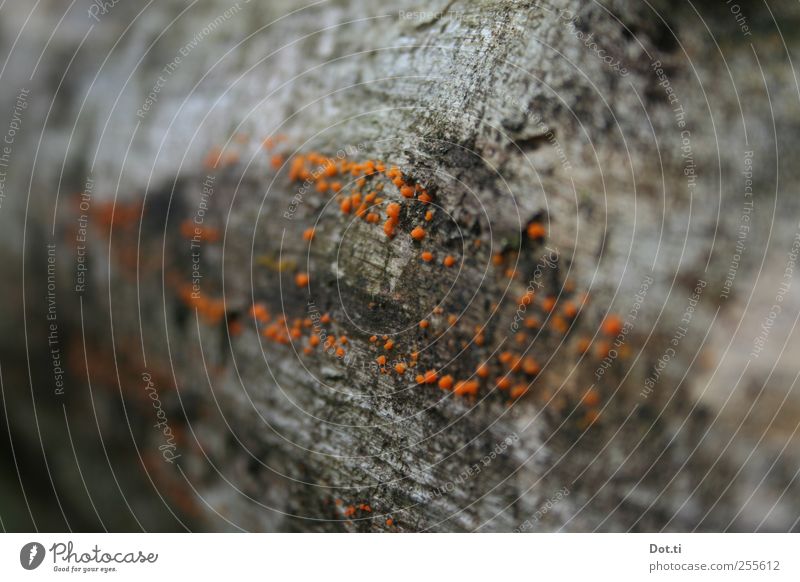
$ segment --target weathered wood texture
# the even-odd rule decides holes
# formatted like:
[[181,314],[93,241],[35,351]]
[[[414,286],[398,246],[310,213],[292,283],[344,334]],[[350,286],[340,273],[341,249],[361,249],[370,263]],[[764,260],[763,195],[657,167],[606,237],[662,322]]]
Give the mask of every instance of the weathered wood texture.
[[[356,531],[789,529],[797,525],[797,395],[792,393],[791,335],[798,299],[793,285],[766,354],[738,375],[777,290],[795,234],[797,168],[790,155],[797,143],[798,93],[786,50],[796,51],[797,8],[776,4],[777,23],[761,3],[741,2],[753,32],[745,37],[727,7],[664,2],[474,1],[373,3],[351,0],[304,8],[287,1],[227,4],[164,2],[146,9],[120,2],[95,26],[80,52],[74,52],[90,23],[74,13],[59,30],[31,82],[30,67],[48,35],[25,32],[9,71],[33,91],[25,120],[29,149],[17,148],[16,192],[2,206],[8,260],[26,261],[29,349],[18,342],[22,319],[17,282],[7,280],[5,353],[31,361],[31,370],[2,361],[6,390],[16,383],[11,418],[29,418],[32,393],[43,424],[65,520],[74,523],[90,496],[98,505],[83,527],[164,528]],[[426,205],[405,203],[395,239],[388,241],[379,226],[340,213],[338,201],[288,178],[289,166],[272,167],[270,155],[335,155],[342,149],[351,161],[381,160],[433,194],[436,217],[425,224]],[[416,371],[434,368],[466,380],[481,361],[507,349],[533,356],[543,368],[528,394],[513,403],[487,379],[474,399],[414,383]],[[273,342],[257,333],[247,311],[255,300],[290,319],[330,313],[325,332],[348,337],[346,360]],[[180,229],[208,204],[204,225],[224,231],[224,239],[200,244],[202,294],[225,300],[226,319],[243,323],[243,332],[229,339],[225,324],[186,308],[177,289],[192,278],[192,249]],[[585,291],[590,299],[565,335],[546,326],[518,343],[512,319],[529,280],[542,285],[531,311],[545,320],[540,298],[552,295],[573,301]],[[45,238],[57,244],[59,331],[70,378],[63,396],[54,395],[47,347]],[[77,196],[92,178],[86,292],[75,293]],[[755,192],[751,227],[729,298],[724,289],[742,222],[747,151],[753,151]],[[600,323],[609,312],[631,323],[617,357],[598,380]],[[417,370],[380,375],[372,364],[383,350],[368,338],[391,334],[398,359],[420,350]],[[158,455],[165,436],[155,429],[144,373],[148,371],[178,445],[174,464]],[[674,338],[699,280],[706,284],[678,348],[646,398],[642,388]],[[599,416],[590,427],[582,398],[591,385],[600,397]],[[80,482],[65,435],[65,418],[72,431],[88,484]],[[10,420],[15,435],[35,451],[39,436]],[[524,236],[531,220],[546,225],[544,242]],[[211,170],[206,156],[216,147],[231,155]],[[429,234],[420,246],[407,233],[423,222]],[[50,32],[53,17],[39,14],[31,26]],[[281,135],[285,138],[268,155],[261,140]],[[576,347],[584,336],[597,339],[585,356]],[[298,270],[311,276],[307,290],[294,285]],[[419,261],[423,246],[438,257],[431,265]],[[9,20],[2,33],[7,50],[15,25]],[[476,326],[484,326],[483,346],[472,343]],[[457,257],[460,267],[441,267],[445,254]],[[402,200],[395,186],[387,185],[384,196]],[[459,314],[459,323],[447,331],[447,314]],[[121,478],[111,480],[105,453]],[[101,209],[116,201],[116,219]],[[539,278],[536,266],[556,257]],[[316,225],[311,245],[301,234]]]

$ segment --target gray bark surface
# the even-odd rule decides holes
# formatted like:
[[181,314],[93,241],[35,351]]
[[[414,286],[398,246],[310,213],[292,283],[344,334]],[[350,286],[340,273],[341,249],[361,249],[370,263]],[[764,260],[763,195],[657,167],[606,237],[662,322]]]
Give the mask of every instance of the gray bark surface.
[[[6,264],[27,276],[3,280],[3,403],[14,448],[7,467],[24,475],[10,492],[58,499],[46,516],[17,507],[16,522],[53,529],[239,529],[265,531],[612,531],[797,529],[797,399],[794,323],[800,304],[797,284],[790,285],[762,356],[749,355],[782,282],[796,232],[798,86],[789,55],[796,56],[797,5],[739,2],[753,32],[745,36],[725,3],[521,1],[329,2],[305,8],[284,2],[165,2],[146,8],[121,1],[82,39],[92,22],[77,10],[54,35],[32,79],[30,70],[62,13],[38,12],[10,51],[28,10],[20,6],[1,28],[9,85],[2,92],[2,110],[11,112],[21,86],[32,92],[0,216]],[[433,194],[432,206],[405,202],[395,238],[388,242],[380,226],[340,213],[337,201],[287,177],[292,156],[316,152],[333,158],[342,149],[351,161],[381,160]],[[477,397],[461,397],[412,379],[431,367],[467,380],[482,361],[508,348],[531,354],[543,367],[529,393],[515,401],[483,379]],[[519,299],[543,259],[555,252],[558,266],[545,268],[538,294],[574,302],[585,291],[590,298],[565,335],[546,329],[518,346],[512,326]],[[291,320],[329,312],[326,334],[347,335],[346,360],[269,341],[257,332],[248,311],[255,300]],[[180,226],[199,212],[223,238],[201,243],[202,296],[225,301],[223,319],[207,318],[181,300],[177,287],[191,280],[192,250]],[[63,395],[54,393],[47,313],[47,243],[56,244],[58,333],[68,379]],[[608,313],[632,322],[617,357],[598,380],[602,358],[575,348],[586,335],[605,342],[600,324]],[[371,335],[394,337],[398,358],[420,350],[417,367],[402,375],[378,373],[372,364],[383,351]],[[729,294],[725,289],[743,220],[745,159],[753,151],[753,216]],[[91,188],[86,290],[75,292],[80,195]],[[142,374],[149,375],[177,444],[175,462],[166,462],[158,447],[165,442]],[[686,334],[648,396],[641,395],[690,305],[694,308]],[[591,386],[600,396],[598,420],[588,424],[583,397]],[[546,225],[544,242],[524,236],[531,221]],[[217,167],[207,167],[215,147],[231,155]],[[408,235],[420,223],[429,233],[421,245]],[[625,68],[625,75],[598,55],[591,42]],[[310,273],[308,290],[294,285],[297,272]],[[269,153],[261,144],[266,137],[284,136]],[[484,345],[472,344],[475,326],[484,327]],[[689,300],[699,281],[706,283],[695,307]],[[230,337],[225,321],[241,323],[243,332]],[[437,339],[452,312],[460,322]],[[454,269],[440,266],[447,253],[460,260]],[[269,159],[278,153],[290,161],[277,170]],[[422,249],[436,253],[435,263],[420,262]],[[160,75],[164,84],[142,110]],[[403,200],[389,183],[383,195]],[[636,296],[650,277],[640,308]],[[301,235],[315,226],[311,245]],[[516,279],[504,274],[516,262]]]

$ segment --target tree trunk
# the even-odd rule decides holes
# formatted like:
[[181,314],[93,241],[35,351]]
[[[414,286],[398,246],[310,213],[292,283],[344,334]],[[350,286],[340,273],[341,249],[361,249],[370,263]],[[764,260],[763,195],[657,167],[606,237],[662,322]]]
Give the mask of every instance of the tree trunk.
[[[25,266],[25,279],[4,280],[3,380],[15,494],[27,493],[52,510],[16,510],[18,527],[328,531],[612,531],[797,529],[797,399],[791,355],[800,347],[791,337],[800,299],[792,282],[797,202],[786,198],[799,181],[790,153],[797,144],[797,84],[788,57],[796,39],[777,34],[797,25],[797,11],[740,1],[747,31],[725,4],[701,6],[609,0],[603,3],[450,1],[381,5],[357,0],[328,2],[300,9],[294,1],[240,2],[138,5],[119,3],[94,19],[78,9],[58,29],[31,79],[33,67],[61,13],[37,11],[11,55],[2,109],[11,113],[28,88],[2,215],[7,264]],[[7,53],[30,7],[19,6],[2,28]],[[766,306],[781,303],[777,320]]]

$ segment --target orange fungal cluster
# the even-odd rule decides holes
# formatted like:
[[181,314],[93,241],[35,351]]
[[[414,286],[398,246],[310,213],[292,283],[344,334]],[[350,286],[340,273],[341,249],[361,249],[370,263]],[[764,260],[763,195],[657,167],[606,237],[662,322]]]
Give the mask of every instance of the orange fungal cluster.
[[[587,336],[571,337],[575,322],[582,315],[589,296],[576,294],[572,283],[566,281],[562,289],[552,288],[554,284],[522,287],[524,276],[533,259],[524,256],[525,248],[524,239],[540,243],[549,236],[544,222],[537,217],[524,226],[519,250],[506,247],[489,255],[476,237],[472,252],[485,255],[495,267],[496,282],[509,287],[516,310],[507,343],[490,358],[489,349],[498,331],[497,323],[478,325],[464,313],[448,312],[439,304],[408,331],[414,337],[371,335],[367,345],[369,362],[394,382],[407,382],[412,377],[417,386],[432,386],[461,397],[476,398],[481,391],[496,392],[513,401],[527,394],[548,394],[540,385],[549,383],[545,367],[551,346],[565,344],[577,358],[605,358],[612,349],[612,342],[624,329],[621,317],[608,313],[601,322],[597,340]],[[285,169],[291,182],[303,182],[310,190],[333,202],[334,216],[381,228],[387,244],[401,233],[408,236],[423,272],[438,268],[451,269],[461,261],[472,264],[468,257],[459,258],[433,246],[441,237],[432,195],[425,186],[380,160],[354,161],[313,152],[290,156],[274,151],[281,139],[269,138],[262,145],[269,153],[269,164],[275,171]],[[319,350],[343,359],[349,347],[348,336],[331,333],[327,326],[333,320],[328,313],[317,319],[274,317],[264,303],[254,303],[247,313],[263,338],[281,345],[297,344],[307,356]],[[446,335],[448,350],[462,348],[469,364],[448,370],[438,368],[432,354],[414,346]],[[185,303],[198,311],[206,322],[218,322],[226,315],[222,303],[192,292],[191,286],[182,285],[178,293]],[[181,236],[215,242],[221,239],[218,229],[197,226],[187,219],[180,226]],[[591,389],[578,401],[586,409],[582,422],[589,427],[599,416],[600,395],[597,389]],[[235,156],[216,149],[209,153],[205,165],[215,168],[236,161]],[[329,232],[327,227],[308,226],[302,231],[302,240],[310,244]],[[309,287],[312,277],[291,264],[294,285],[301,290]],[[348,505],[343,511],[345,518],[370,511],[369,505]],[[230,335],[239,335],[247,320],[228,317]],[[106,219],[109,224],[133,217],[133,207]],[[500,309],[494,303],[491,311]]]

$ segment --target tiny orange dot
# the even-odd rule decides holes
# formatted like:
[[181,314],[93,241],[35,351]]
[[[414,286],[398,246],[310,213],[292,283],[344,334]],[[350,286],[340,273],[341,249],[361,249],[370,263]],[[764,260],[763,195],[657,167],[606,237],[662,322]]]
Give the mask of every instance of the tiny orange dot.
[[505,351],[501,353],[498,356],[499,361],[504,364],[508,364],[512,362],[514,358],[513,352]]
[[519,301],[521,304],[526,306],[531,304],[534,301],[535,297],[534,291],[530,290],[528,290],[520,299]]
[[540,367],[534,359],[530,357],[525,357],[522,364],[523,371],[527,374],[531,375],[535,375],[539,373]]
[[602,330],[605,335],[611,336],[615,336],[619,334],[622,330],[623,326],[622,321],[619,316],[613,315],[609,315],[605,320],[602,325]]
[[423,261],[428,262],[432,261],[434,257],[433,253],[432,253],[428,251],[423,251],[420,256]]
[[590,389],[585,395],[583,399],[583,403],[587,406],[594,407],[598,405],[600,401],[599,393],[594,389]]
[[516,399],[520,397],[525,394],[528,390],[528,386],[524,384],[517,384],[511,389],[510,394],[510,398]]
[[498,378],[495,383],[498,389],[503,390],[507,389],[512,385],[511,379],[506,376]]
[[558,316],[554,316],[551,321],[551,326],[557,333],[564,334],[569,329],[569,325],[567,323],[562,317]]
[[546,234],[546,229],[541,223],[535,222],[530,224],[527,228],[527,233],[528,237],[534,240],[540,240],[545,238]]
[[469,380],[467,381],[462,381],[458,382],[453,390],[455,394],[460,395],[476,395],[480,384],[475,380]]
[[527,328],[532,329],[538,328],[540,324],[538,319],[537,318],[533,316],[528,316],[530,317],[525,318],[524,323]]
[[611,347],[609,343],[605,341],[600,341],[596,346],[596,353],[597,357],[602,358],[608,355],[608,354],[611,349]]
[[453,266],[456,262],[456,260],[453,256],[449,255],[445,257],[443,261],[443,265],[448,268]]
[[426,234],[426,232],[422,227],[418,226],[417,226],[410,233],[413,239],[417,241],[420,241],[425,238]]

